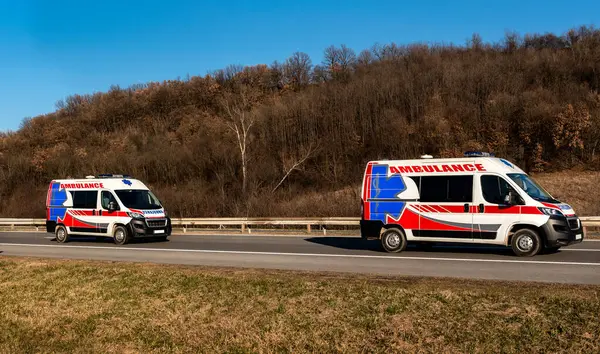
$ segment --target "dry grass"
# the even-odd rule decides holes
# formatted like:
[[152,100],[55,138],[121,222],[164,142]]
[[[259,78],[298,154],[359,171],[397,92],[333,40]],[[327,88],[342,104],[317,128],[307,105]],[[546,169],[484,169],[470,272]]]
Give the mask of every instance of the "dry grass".
[[573,206],[578,215],[585,216],[595,216],[600,215],[600,172],[589,171],[585,172],[577,171],[567,171],[563,172],[540,174],[536,174],[532,176],[556,198]]
[[245,352],[456,352],[600,352],[600,287],[526,284],[406,278],[373,278],[359,276],[118,263],[10,258],[0,258],[0,348],[2,352]]

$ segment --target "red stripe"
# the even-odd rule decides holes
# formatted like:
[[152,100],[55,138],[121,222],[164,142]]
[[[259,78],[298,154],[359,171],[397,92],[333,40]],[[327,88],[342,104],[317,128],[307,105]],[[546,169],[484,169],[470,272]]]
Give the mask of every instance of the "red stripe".
[[430,206],[426,205],[421,205],[422,208],[425,212],[434,213],[436,212],[435,209]]
[[521,212],[520,207],[518,206],[505,207],[501,207],[493,205],[485,205],[484,208],[484,213],[487,214],[520,214]]
[[415,213],[409,209],[405,209],[402,215],[399,220],[397,220],[388,215],[386,218],[386,224],[398,224],[405,229],[422,229],[431,230],[454,231],[473,231],[469,228],[463,228],[445,224],[424,218]]
[[521,206],[521,214],[537,215],[541,215],[543,214],[537,207],[533,206]]
[[372,166],[370,162],[367,167],[364,184],[363,189],[363,218],[366,220],[370,220],[370,204],[368,201],[370,194]]
[[409,205],[418,211],[421,212],[422,210],[421,211],[421,206],[416,204],[411,204]]

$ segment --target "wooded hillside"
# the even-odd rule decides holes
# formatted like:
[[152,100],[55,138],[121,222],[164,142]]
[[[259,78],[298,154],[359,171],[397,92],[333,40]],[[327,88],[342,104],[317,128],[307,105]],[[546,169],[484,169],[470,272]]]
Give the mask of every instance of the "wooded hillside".
[[557,171],[575,168],[600,170],[600,41],[600,30],[583,26],[560,35],[542,34],[521,36],[509,33],[500,43],[484,43],[477,34],[464,46],[377,44],[358,53],[344,45],[325,48],[324,61],[314,66],[307,54],[295,53],[283,63],[246,67],[230,66],[207,75],[124,88],[112,87],[108,92],[91,95],[74,95],[58,103],[54,113],[25,120],[17,132],[0,134],[0,217],[43,217],[46,188],[51,179],[106,173],[127,173],[148,183],[174,216],[318,216],[358,216],[359,197],[356,193],[366,161],[373,159],[417,157],[425,153],[443,157],[460,156],[464,150],[486,150],[510,159],[530,171]]

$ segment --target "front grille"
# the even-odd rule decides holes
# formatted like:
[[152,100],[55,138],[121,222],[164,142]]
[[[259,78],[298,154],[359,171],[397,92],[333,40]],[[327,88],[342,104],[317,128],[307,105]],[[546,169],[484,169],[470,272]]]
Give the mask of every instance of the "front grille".
[[167,224],[167,219],[146,219],[146,224],[147,222],[148,227],[165,227]]
[[580,227],[580,222],[578,218],[567,218],[569,227],[573,230],[581,228]]

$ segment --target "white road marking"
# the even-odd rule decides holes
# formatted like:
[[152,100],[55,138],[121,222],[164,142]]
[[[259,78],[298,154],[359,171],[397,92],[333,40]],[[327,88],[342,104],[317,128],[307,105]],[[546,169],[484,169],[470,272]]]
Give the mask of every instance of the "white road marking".
[[109,247],[105,246],[51,245],[27,244],[0,243],[0,246],[34,247],[59,248],[67,249],[71,248],[76,249],[107,250],[113,250],[117,251],[121,250],[136,251],[171,252],[200,253],[231,254],[262,255],[273,256],[288,256],[311,257],[348,258],[360,258],[400,260],[420,260],[443,261],[475,262],[490,263],[507,263],[530,264],[576,265],[582,266],[600,266],[600,262],[596,263],[590,262],[570,262],[548,261],[520,260],[509,260],[503,259],[499,260],[489,259],[471,259],[461,258],[429,257],[401,256],[397,257],[391,256],[363,255],[343,254],[323,254],[301,253],[269,252],[241,251],[209,250],[175,249],[147,248],[117,247],[119,246]]
[[[560,250],[561,252],[566,251],[570,251],[589,252],[600,252],[600,249],[585,249],[565,248],[561,248]],[[453,246],[449,245],[451,246],[442,246],[438,248],[448,250],[456,249],[460,249],[462,248],[457,246]],[[49,236],[43,238],[53,240],[56,238],[53,236]],[[238,235],[232,235],[235,236],[240,236]]]
[[562,248],[561,247],[560,252],[565,251],[572,251],[589,252],[600,252],[600,249],[572,249]]

